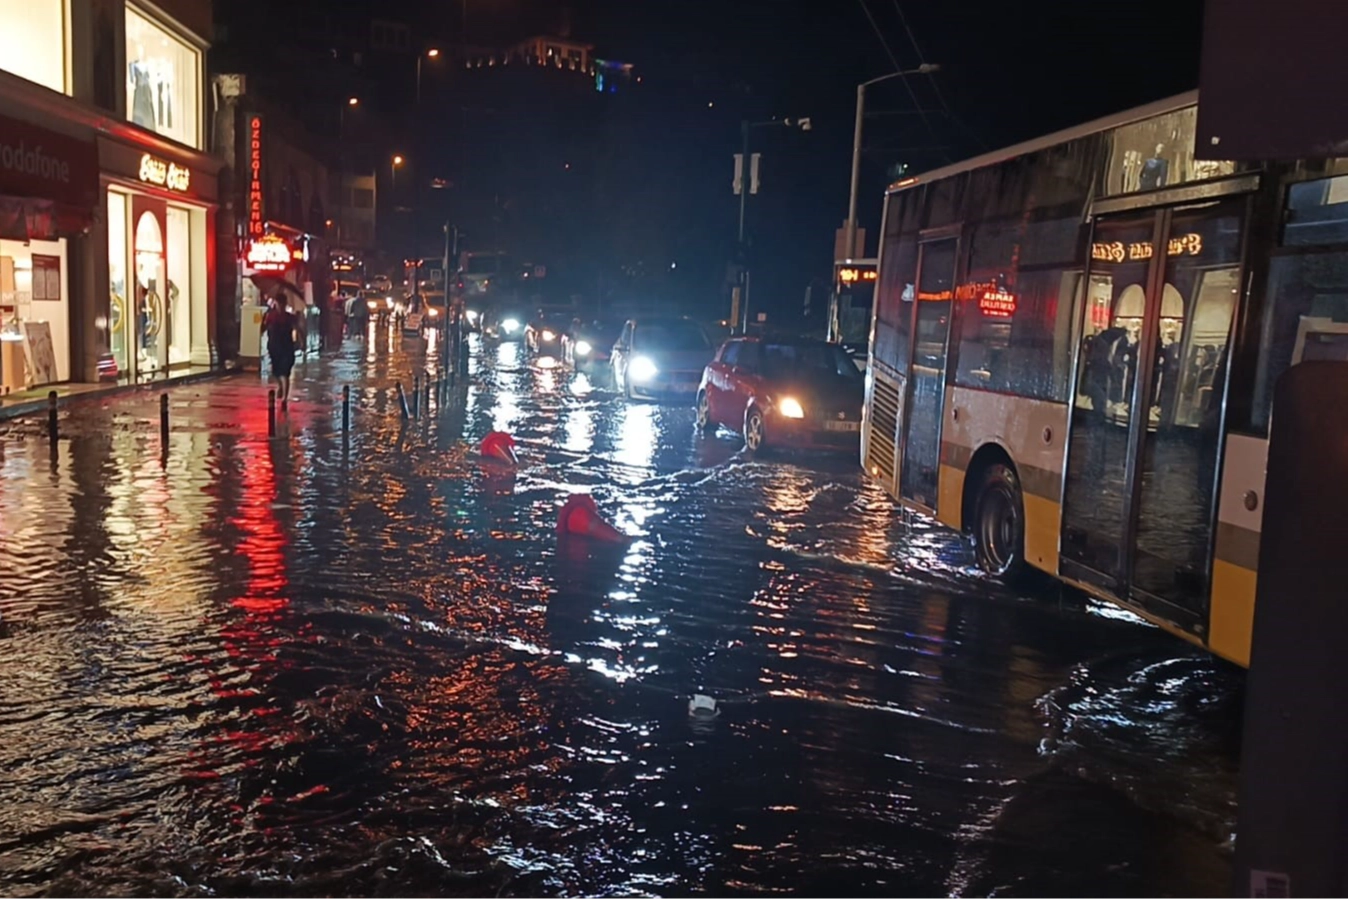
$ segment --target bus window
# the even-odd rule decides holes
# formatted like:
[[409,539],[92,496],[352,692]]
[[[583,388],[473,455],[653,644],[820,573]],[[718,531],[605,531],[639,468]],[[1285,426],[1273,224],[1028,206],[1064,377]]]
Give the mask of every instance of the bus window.
[[1305,348],[1308,340],[1313,344],[1326,340],[1316,335],[1333,335],[1348,325],[1348,249],[1328,252],[1307,252],[1276,256],[1271,259],[1265,312],[1252,409],[1252,425],[1259,430],[1267,430],[1277,378],[1295,362],[1308,357]]
[[1076,340],[1075,325],[1083,274],[1078,271],[1051,270],[1021,273],[1015,285],[996,292],[974,289],[964,298],[956,380],[957,385],[1062,402],[1066,400],[1072,353]]

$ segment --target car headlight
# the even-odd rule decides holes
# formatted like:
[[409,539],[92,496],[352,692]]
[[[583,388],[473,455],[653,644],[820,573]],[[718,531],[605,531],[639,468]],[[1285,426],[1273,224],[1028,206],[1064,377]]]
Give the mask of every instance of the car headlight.
[[366,304],[368,309],[373,310],[377,309],[377,301],[373,300],[368,300]]
[[574,349],[575,354],[579,356],[587,356],[591,353],[593,348],[589,342],[582,340],[576,342]]
[[547,342],[553,341],[556,339],[556,335],[553,331],[544,329],[541,333],[542,339]]
[[652,380],[658,373],[658,368],[650,358],[643,356],[633,358],[628,369],[629,376],[634,380],[639,382]]
[[780,400],[778,404],[778,410],[783,417],[795,419],[800,419],[804,417],[804,412],[800,403],[795,398],[787,397]]
[[520,327],[520,322],[516,319],[510,318],[504,320],[501,324],[502,330],[509,334],[515,333]]
[[388,308],[394,308],[395,303],[392,297],[386,297],[386,303]]
[[428,310],[429,316],[433,318],[438,317],[439,313],[439,309],[431,306]]
[[470,324],[476,324],[479,317],[479,312],[475,310],[466,310],[465,315]]

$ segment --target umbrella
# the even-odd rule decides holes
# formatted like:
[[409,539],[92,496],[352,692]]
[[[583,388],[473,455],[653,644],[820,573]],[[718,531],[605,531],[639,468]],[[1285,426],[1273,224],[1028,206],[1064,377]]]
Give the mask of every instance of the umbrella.
[[277,275],[265,273],[255,273],[248,276],[258,288],[264,297],[273,297],[278,289],[289,291],[301,300],[305,298],[302,290],[292,283]]

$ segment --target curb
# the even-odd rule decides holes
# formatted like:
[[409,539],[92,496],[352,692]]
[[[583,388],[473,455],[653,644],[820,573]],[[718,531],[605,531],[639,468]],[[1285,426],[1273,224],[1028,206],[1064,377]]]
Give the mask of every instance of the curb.
[[[220,379],[248,373],[240,369],[214,369],[173,378],[136,384],[119,385],[101,389],[57,397],[57,407],[62,410],[68,406],[114,398],[145,390],[158,389],[170,389],[210,380]],[[0,408],[0,423],[44,412],[49,408],[48,399],[44,398]]]

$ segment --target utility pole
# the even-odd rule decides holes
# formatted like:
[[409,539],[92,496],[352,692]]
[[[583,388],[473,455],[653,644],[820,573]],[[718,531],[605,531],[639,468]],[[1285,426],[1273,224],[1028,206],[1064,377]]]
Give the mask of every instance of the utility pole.
[[748,250],[745,239],[747,195],[758,192],[759,154],[749,154],[750,129],[757,127],[780,126],[810,131],[812,127],[811,118],[781,118],[761,122],[741,121],[741,152],[737,163],[734,187],[740,198],[738,235],[739,267],[739,284],[734,290],[738,292],[737,300],[732,298],[731,318],[735,320],[730,322],[732,330],[739,326],[741,333],[747,333],[750,284]]

